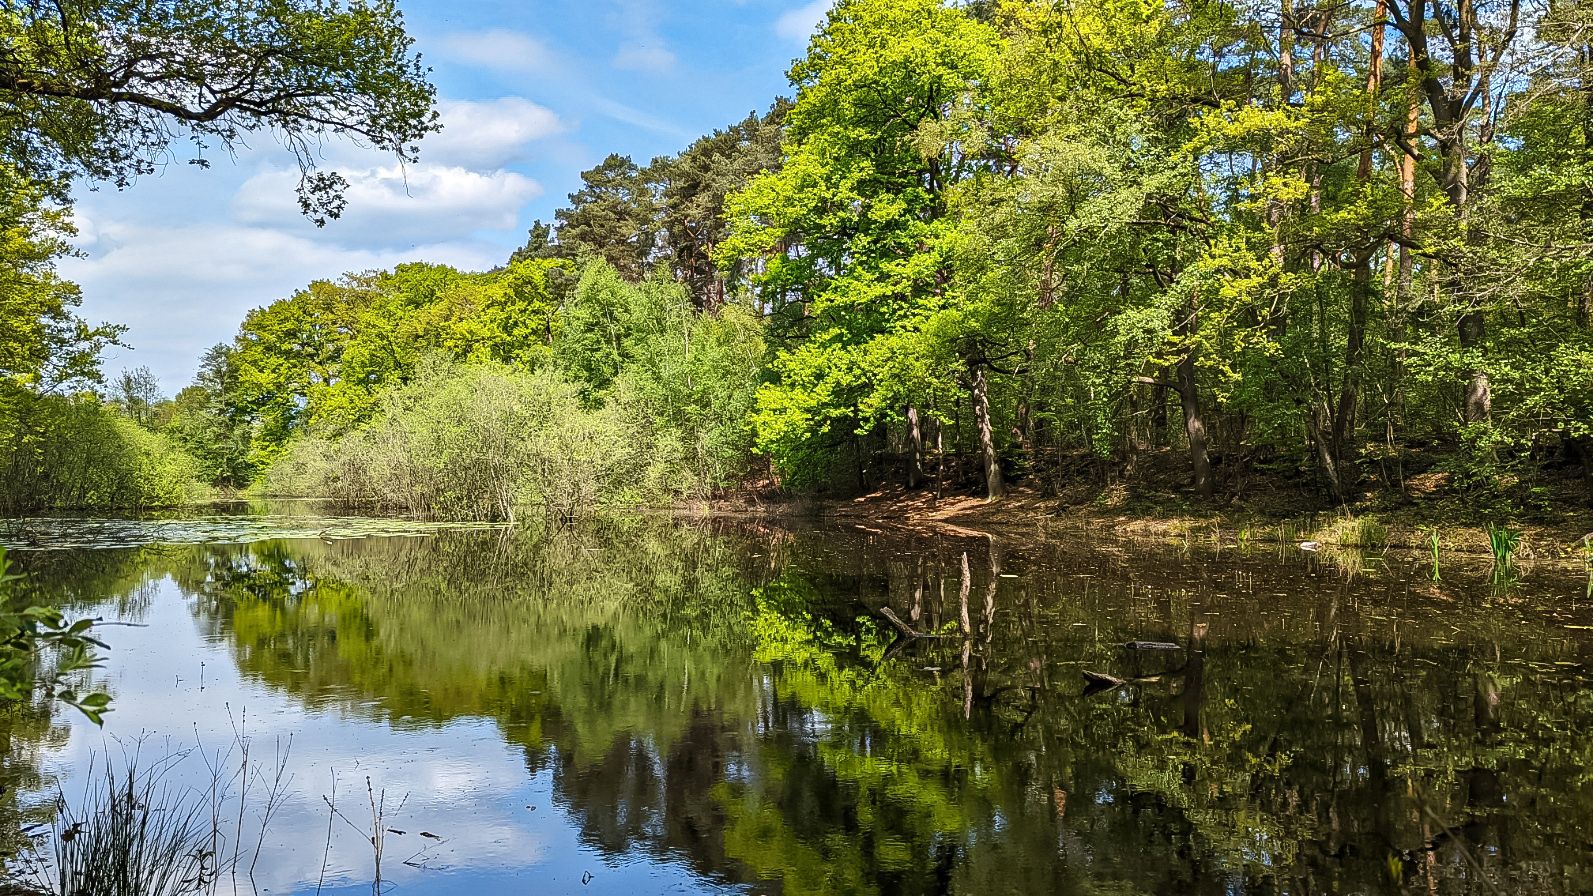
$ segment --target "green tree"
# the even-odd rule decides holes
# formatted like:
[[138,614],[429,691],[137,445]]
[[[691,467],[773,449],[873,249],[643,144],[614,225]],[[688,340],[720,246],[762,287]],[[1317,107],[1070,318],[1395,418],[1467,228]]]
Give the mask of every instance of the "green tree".
[[[789,75],[798,92],[785,120],[784,167],[757,178],[728,202],[734,230],[720,250],[721,259],[756,258],[754,287],[773,318],[771,334],[778,342],[769,384],[759,393],[758,444],[793,481],[824,475],[825,456],[906,417],[911,406],[962,371],[924,369],[916,357],[917,336],[927,316],[947,306],[946,190],[980,164],[982,147],[926,139],[961,106],[976,101],[972,88],[991,61],[997,34],[959,10],[931,0],[903,3],[851,0],[839,4]],[[979,358],[969,358],[970,387],[978,384]],[[999,471],[987,483],[998,494]]]
[[729,286],[743,283],[748,273],[739,259],[731,259],[727,270],[721,270],[714,257],[729,232],[725,214],[727,196],[744,187],[753,177],[777,170],[781,164],[781,123],[790,103],[778,100],[765,115],[753,114],[736,124],[698,139],[677,156],[655,160],[646,173],[659,184],[660,226],[676,279],[687,285],[698,308],[711,309],[724,305],[730,297]]
[[298,190],[303,210],[320,224],[342,211],[344,181],[334,172],[317,171],[317,147],[322,137],[344,133],[406,160],[415,157],[417,141],[437,127],[433,91],[392,0],[323,3],[310,0],[257,0],[227,4],[149,4],[127,0],[53,1],[9,4],[0,13],[0,89],[10,112],[0,124],[0,152],[27,182],[45,185],[63,199],[69,179],[79,177],[125,186],[140,175],[152,173],[179,140],[192,143],[195,164],[207,165],[206,149],[230,152],[251,131],[270,131],[295,155],[303,174]]
[[569,205],[557,212],[557,244],[565,257],[573,259],[601,258],[633,283],[642,280],[651,268],[658,248],[659,234],[657,198],[647,176],[629,157],[611,153],[599,165],[581,173],[583,188],[568,195]]

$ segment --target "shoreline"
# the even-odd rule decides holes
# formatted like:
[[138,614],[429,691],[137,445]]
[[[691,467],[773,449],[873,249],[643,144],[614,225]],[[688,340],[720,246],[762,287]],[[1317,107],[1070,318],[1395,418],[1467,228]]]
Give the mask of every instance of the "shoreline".
[[[738,489],[713,498],[680,503],[641,505],[621,511],[643,515],[657,513],[684,518],[718,518],[800,523],[827,522],[905,532],[918,531],[977,537],[996,535],[1044,540],[1090,535],[1168,543],[1186,543],[1196,540],[1218,545],[1318,543],[1324,549],[1367,551],[1407,551],[1425,556],[1436,548],[1446,557],[1492,560],[1488,520],[1483,513],[1463,518],[1453,502],[1418,501],[1395,507],[1365,506],[1343,509],[1231,502],[1225,506],[1198,507],[1172,496],[1150,496],[1129,502],[1048,497],[1020,484],[994,502],[976,494],[948,493],[937,499],[931,490],[888,487],[852,498],[787,495],[766,486]],[[1500,527],[1520,535],[1513,557],[1593,569],[1593,511],[1575,511],[1553,519],[1514,519]],[[0,523],[42,515],[93,518],[111,515],[178,517],[188,513],[245,507],[256,502],[321,504],[330,498],[228,495],[169,507],[54,510],[0,517]],[[372,516],[408,516],[368,509]]]
[[[889,488],[852,498],[795,498],[767,492],[747,491],[676,507],[682,515],[828,521],[981,536],[996,534],[1061,537],[1081,531],[1123,538],[1183,542],[1195,538],[1217,542],[1284,544],[1315,541],[1325,548],[1406,550],[1425,554],[1433,549],[1432,536],[1443,554],[1493,558],[1486,518],[1458,519],[1421,504],[1397,508],[1333,509],[1278,513],[1244,505],[1207,509],[1149,506],[1105,506],[1041,496],[1031,490],[1016,487],[994,502],[977,495],[947,494],[937,500],[929,491]],[[1579,566],[1593,564],[1593,514],[1556,520],[1513,521],[1501,527],[1521,534],[1516,557],[1536,561],[1572,561]]]

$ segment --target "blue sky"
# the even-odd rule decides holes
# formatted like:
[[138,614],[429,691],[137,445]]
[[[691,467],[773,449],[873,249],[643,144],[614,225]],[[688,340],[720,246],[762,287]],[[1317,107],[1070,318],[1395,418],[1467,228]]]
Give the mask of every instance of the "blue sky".
[[579,183],[579,172],[617,151],[642,162],[679,150],[696,137],[761,110],[787,89],[785,73],[826,11],[830,0],[715,0],[672,4],[666,0],[556,0],[537,3],[401,1],[409,30],[433,74],[445,130],[423,143],[421,163],[400,170],[391,160],[349,144],[328,144],[323,151],[327,164],[350,179],[349,206],[342,219],[319,230],[299,215],[293,189],[297,174],[289,157],[265,133],[251,138],[250,146],[204,170],[175,160],[158,175],[144,178],[125,191],[80,189],[76,212],[82,256],[62,262],[63,273],[83,286],[85,318],[127,324],[129,348],[107,354],[106,372],[148,365],[170,395],[189,382],[203,349],[231,338],[246,310],[288,295],[313,280],[420,259],[482,270],[506,259],[535,218],[547,219]]

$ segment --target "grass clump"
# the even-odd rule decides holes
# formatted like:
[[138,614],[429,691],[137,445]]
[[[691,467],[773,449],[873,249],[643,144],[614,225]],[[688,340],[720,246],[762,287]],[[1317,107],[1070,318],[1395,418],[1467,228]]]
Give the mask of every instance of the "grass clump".
[[1380,549],[1387,546],[1389,537],[1387,528],[1374,517],[1368,515],[1356,517],[1339,517],[1320,527],[1314,532],[1310,540],[1341,547],[1365,549]]
[[[54,800],[54,818],[11,868],[11,884],[26,884],[31,892],[56,896],[175,896],[217,892],[223,879],[251,875],[263,847],[265,833],[287,793],[292,778],[286,771],[291,742],[278,741],[272,763],[251,758],[252,737],[235,725],[233,742],[225,749],[206,754],[202,746],[176,750],[147,765],[141,763],[142,740],[118,762],[94,757],[83,793],[75,802],[58,790]],[[200,787],[175,783],[173,772],[186,762],[201,762],[209,775]]]

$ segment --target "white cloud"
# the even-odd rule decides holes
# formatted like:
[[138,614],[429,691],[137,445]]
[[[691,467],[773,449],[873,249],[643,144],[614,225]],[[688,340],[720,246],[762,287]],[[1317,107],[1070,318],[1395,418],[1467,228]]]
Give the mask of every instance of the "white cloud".
[[420,164],[413,166],[390,165],[339,171],[350,183],[345,193],[348,204],[341,218],[319,231],[302,217],[294,194],[299,175],[296,169],[270,168],[248,179],[233,198],[232,211],[238,221],[355,245],[390,246],[444,241],[453,236],[484,230],[507,230],[516,227],[521,206],[543,193],[539,184],[524,175],[503,170],[481,171],[454,166]]
[[479,169],[494,169],[527,158],[530,143],[567,131],[566,126],[553,111],[523,98],[510,96],[492,100],[477,101],[443,100],[438,105],[443,130],[425,138],[421,145],[421,157],[425,163]]
[[660,45],[636,43],[628,43],[620,47],[613,60],[613,64],[616,68],[650,73],[666,73],[674,68],[677,60],[674,53]]
[[553,54],[540,40],[525,33],[506,29],[489,29],[477,31],[457,32],[442,37],[436,45],[440,55],[452,61],[468,66],[512,73],[544,71],[554,66]]
[[295,195],[300,173],[287,153],[275,147],[246,152],[237,164],[210,173],[178,168],[136,191],[87,193],[73,211],[85,257],[64,260],[61,272],[83,285],[86,318],[126,323],[132,351],[114,348],[106,357],[106,370],[148,364],[171,393],[190,380],[195,360],[206,346],[231,338],[245,311],[287,296],[312,280],[421,260],[477,270],[500,264],[519,239],[521,210],[544,192],[539,182],[507,167],[537,158],[539,143],[568,129],[552,111],[520,96],[439,102],[443,130],[422,143],[422,163],[402,167],[383,153],[343,140],[330,141],[321,149],[322,165],[348,179],[343,217],[318,229],[301,214]]
[[[101,219],[89,257],[63,260],[62,273],[84,286],[84,316],[94,320],[110,320],[129,325],[128,339],[134,351],[113,350],[107,358],[106,370],[149,364],[170,394],[190,380],[199,354],[208,345],[230,339],[246,311],[285,297],[315,279],[334,278],[342,273],[391,267],[402,262],[425,260],[472,270],[486,269],[503,261],[504,252],[488,241],[459,236],[411,245],[350,245],[336,241],[335,223],[322,232],[294,233],[283,227],[208,222],[176,225]],[[286,197],[292,202],[291,182]]]
[[676,123],[634,107],[611,100],[601,96],[590,96],[585,99],[586,104],[593,110],[606,117],[630,126],[646,130],[678,140],[690,141],[695,138],[696,133]]
[[827,13],[832,5],[832,0],[814,0],[806,5],[790,10],[778,17],[774,26],[776,34],[785,41],[805,44],[823,22]]

